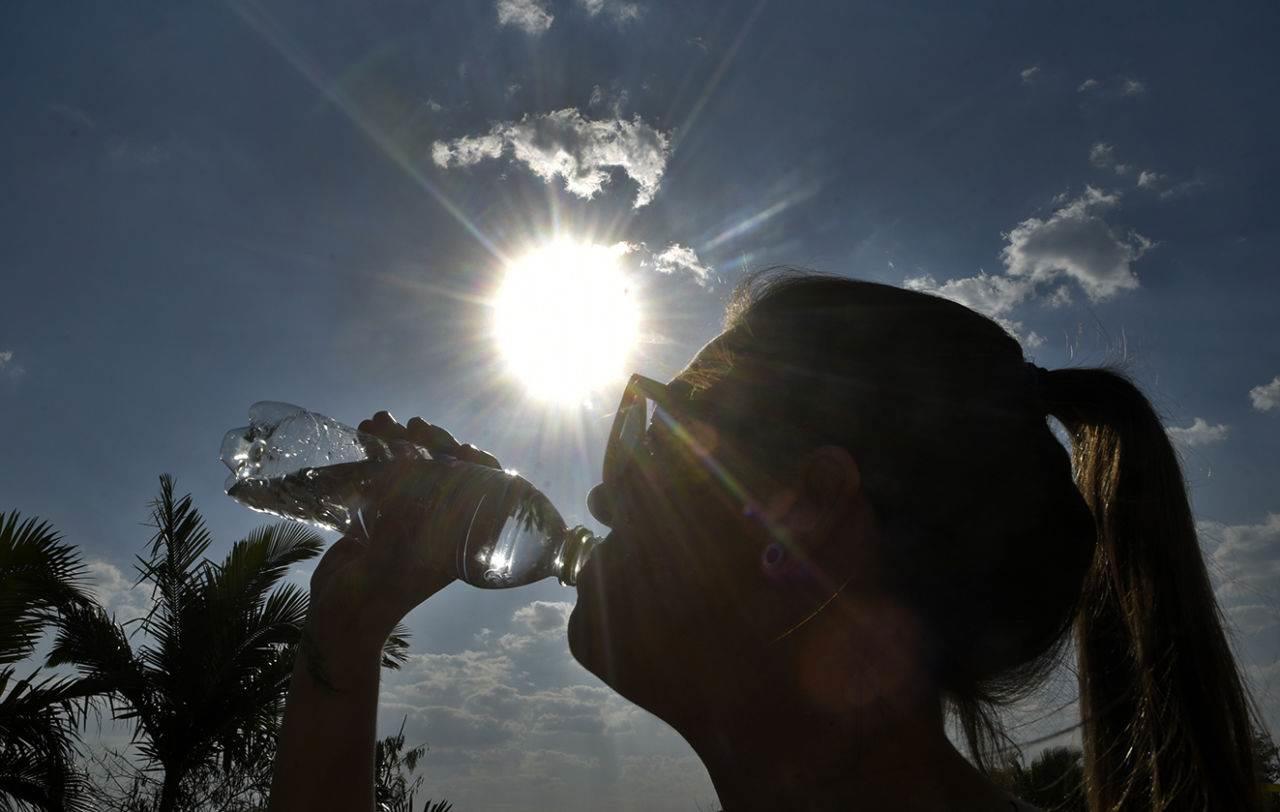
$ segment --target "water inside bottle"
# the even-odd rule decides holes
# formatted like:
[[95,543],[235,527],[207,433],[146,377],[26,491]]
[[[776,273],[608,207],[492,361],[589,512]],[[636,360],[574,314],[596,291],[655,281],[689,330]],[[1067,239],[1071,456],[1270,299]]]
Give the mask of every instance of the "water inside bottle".
[[403,460],[395,462],[353,462],[306,469],[271,479],[244,478],[231,485],[226,493],[250,508],[281,517],[302,520],[337,532],[376,534],[379,515],[369,495],[397,491],[397,508],[421,517],[421,534],[434,543],[457,545],[457,578],[483,588],[508,588],[555,576],[568,586],[576,583],[577,575],[597,540],[583,528],[568,529],[549,499],[520,476],[496,469],[450,460]]

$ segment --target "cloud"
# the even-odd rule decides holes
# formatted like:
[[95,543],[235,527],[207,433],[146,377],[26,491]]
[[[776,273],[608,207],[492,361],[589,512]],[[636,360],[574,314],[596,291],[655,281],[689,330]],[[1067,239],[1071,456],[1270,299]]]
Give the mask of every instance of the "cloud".
[[636,116],[630,120],[618,118],[591,120],[575,109],[567,108],[545,114],[527,115],[518,121],[495,124],[488,133],[432,143],[432,159],[439,167],[470,166],[486,159],[497,159],[507,152],[546,182],[561,178],[567,191],[584,199],[591,199],[609,182],[611,169],[619,168],[639,186],[633,206],[638,209],[651,201],[659,186],[670,152],[670,137]]
[[996,320],[1026,347],[1033,348],[1041,345],[1044,339],[1034,332],[1025,332],[1022,323],[1009,317],[1017,307],[1035,299],[1052,308],[1071,302],[1071,292],[1064,282],[1074,282],[1081,287],[1092,301],[1099,301],[1139,285],[1131,267],[1154,243],[1137,233],[1120,235],[1102,217],[1102,212],[1117,205],[1120,193],[1108,194],[1089,186],[1079,198],[1064,200],[1048,218],[1028,218],[1005,235],[1007,244],[1001,251],[1006,273],[997,275],[981,271],[975,276],[951,279],[940,284],[928,274],[903,280],[905,287],[938,295],[958,302]]
[[1033,294],[1034,286],[1031,281],[979,272],[978,276],[952,279],[940,284],[929,274],[904,280],[906,288],[936,295],[952,300],[994,319],[1007,331],[1027,347],[1036,347],[1043,343],[1043,339],[1033,332],[1024,335],[1023,323],[1007,318],[1007,314]]
[[624,0],[578,0],[578,4],[592,17],[603,16],[609,18],[619,25],[623,25],[639,18],[642,10],[638,4]]
[[670,275],[681,272],[690,274],[701,287],[709,287],[712,269],[701,261],[694,249],[674,243],[653,257],[653,266],[658,272]]
[[565,602],[536,601],[517,610],[511,618],[511,623],[518,631],[502,635],[497,642],[499,647],[507,651],[523,652],[536,643],[551,640],[560,640],[564,638],[569,616],[573,608],[572,604]]
[[1095,167],[1104,168],[1111,166],[1114,162],[1114,147],[1104,142],[1099,142],[1092,145],[1089,156],[1090,161]]
[[1262,603],[1275,606],[1280,594],[1280,513],[1272,513],[1260,524],[1228,525],[1210,521],[1203,521],[1196,523],[1203,545],[1206,549],[1217,596],[1225,604],[1233,605]]
[[1119,193],[1107,194],[1090,185],[1081,196],[1068,202],[1045,219],[1028,218],[1009,232],[1002,256],[1008,274],[1038,284],[1056,281],[1065,276],[1079,284],[1092,301],[1108,299],[1121,291],[1138,288],[1138,279],[1131,266],[1155,244],[1136,232],[1120,234],[1102,218],[1102,212],[1117,206]]
[[122,623],[144,617],[150,610],[153,602],[149,589],[143,586],[135,586],[135,580],[128,577],[115,565],[100,559],[95,559],[85,563],[90,586],[89,590],[100,605],[115,617],[116,621]]
[[539,35],[548,30],[554,19],[554,15],[538,0],[497,0],[496,9],[499,25],[508,25],[516,27],[531,35]]
[[629,93],[625,88],[617,91],[607,91],[597,84],[593,86],[588,102],[588,107],[594,109],[606,108],[611,111],[615,118],[621,118],[623,111],[629,100]]
[[[467,808],[519,808],[554,809],[682,810],[715,796],[704,768],[684,742],[673,731],[602,684],[573,662],[565,640],[565,625],[572,606],[569,602],[536,600],[514,609],[506,626],[477,635],[474,648],[454,653],[414,653],[401,670],[384,674],[380,695],[380,719],[383,729],[405,723],[406,739],[431,746],[423,773],[434,791]],[[509,645],[513,637],[528,641],[521,645]]]
[[1163,190],[1159,194],[1159,198],[1164,201],[1185,198],[1199,191],[1208,185],[1208,181],[1202,177],[1195,177],[1177,183]]
[[1210,425],[1202,418],[1195,417],[1191,426],[1185,427],[1166,427],[1167,434],[1174,443],[1187,448],[1200,447],[1220,442],[1226,439],[1229,434],[1229,428],[1226,424]]
[[1162,184],[1165,179],[1165,175],[1152,171],[1143,170],[1139,173],[1136,185],[1138,188],[1153,189]]
[[1280,376],[1276,376],[1270,383],[1260,385],[1250,389],[1249,394],[1254,409],[1258,411],[1269,411],[1280,408]]
[[1119,175],[1125,175],[1129,173],[1132,167],[1127,164],[1120,163],[1116,161],[1113,145],[1103,142],[1097,142],[1090,148],[1089,160],[1092,165],[1099,168],[1109,168]]
[[13,361],[15,353],[11,350],[0,351],[0,373],[14,380],[22,377],[25,373],[25,367]]
[[1280,612],[1275,605],[1253,604],[1242,604],[1233,606],[1225,611],[1235,629],[1246,635],[1254,635],[1269,631],[1280,626]]
[[1086,78],[1077,87],[1077,92],[1094,94],[1105,99],[1114,99],[1138,97],[1144,94],[1147,89],[1144,82],[1136,78],[1121,76],[1114,76],[1110,79],[1102,80],[1092,77]]
[[634,255],[636,266],[642,269],[649,269],[668,276],[687,275],[700,286],[707,289],[711,288],[714,268],[702,261],[694,249],[677,243],[671,243],[659,251],[652,251],[645,242],[619,242],[612,247],[621,255]]
[[1038,65],[1028,67],[1020,71],[1021,81],[1025,84],[1032,84],[1035,80],[1040,72],[1040,67]]

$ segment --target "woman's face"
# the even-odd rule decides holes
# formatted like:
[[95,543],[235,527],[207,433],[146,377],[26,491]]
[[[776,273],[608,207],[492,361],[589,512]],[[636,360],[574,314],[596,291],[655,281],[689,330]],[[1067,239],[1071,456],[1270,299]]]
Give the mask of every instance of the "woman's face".
[[[770,537],[755,516],[771,490],[770,478],[741,454],[749,438],[729,435],[724,423],[717,425],[717,407],[733,396],[732,382],[725,379],[700,393],[688,410],[672,405],[672,422],[654,419],[644,448],[631,458],[624,474],[606,493],[610,515],[596,517],[610,525],[611,533],[588,562],[578,582],[578,601],[569,621],[569,644],[575,658],[629,699],[657,712],[687,696],[691,700],[742,668],[749,668],[778,625],[766,600],[769,583],[761,560]],[[715,347],[713,341],[676,380],[686,379]]]

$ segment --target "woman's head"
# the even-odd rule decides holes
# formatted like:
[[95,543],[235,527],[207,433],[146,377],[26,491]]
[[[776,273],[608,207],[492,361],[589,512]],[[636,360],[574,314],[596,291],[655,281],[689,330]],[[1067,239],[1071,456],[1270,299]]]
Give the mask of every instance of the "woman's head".
[[[624,694],[681,729],[707,717],[726,722],[767,711],[806,715],[852,710],[885,721],[902,702],[949,701],[981,766],[999,736],[995,705],[1037,687],[1075,628],[1089,800],[1094,809],[1255,808],[1257,801],[1250,746],[1256,718],[1235,664],[1204,564],[1178,460],[1155,410],[1130,379],[1106,368],[1043,371],[1025,362],[1019,344],[996,323],[960,305],[922,293],[847,279],[783,272],[753,277],[736,291],[722,333],[673,381],[645,448],[592,498],[593,512],[614,530],[584,570],[568,635],[574,656]],[[1070,454],[1049,428],[1047,414],[1059,419],[1070,438]]]
[[[775,274],[753,279],[735,294],[723,332],[677,377],[672,432],[657,420],[658,451],[638,460],[625,487],[610,488],[616,543],[601,559],[635,557],[599,579],[600,629],[611,629],[614,652],[581,650],[588,665],[627,686],[625,647],[649,664],[681,645],[729,668],[772,653],[764,650],[787,605],[849,582],[840,601],[871,600],[913,619],[920,667],[929,681],[964,707],[1002,695],[1050,662],[1070,623],[1093,552],[1093,521],[1072,480],[1069,456],[1048,427],[1036,383],[1016,341],[991,320],[944,299],[884,285],[815,275]],[[821,539],[788,526],[801,514],[827,523]],[[764,558],[782,553],[792,562],[793,578],[779,581]],[[808,548],[834,541],[850,548],[838,555]],[[854,567],[856,571],[823,571],[823,564]]]

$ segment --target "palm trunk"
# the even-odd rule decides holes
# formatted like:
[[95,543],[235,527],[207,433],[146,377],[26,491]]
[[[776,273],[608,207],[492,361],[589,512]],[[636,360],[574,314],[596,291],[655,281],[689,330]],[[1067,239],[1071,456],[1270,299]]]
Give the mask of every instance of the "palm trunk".
[[184,771],[175,765],[165,765],[164,777],[157,812],[176,812],[180,792],[180,786]]

